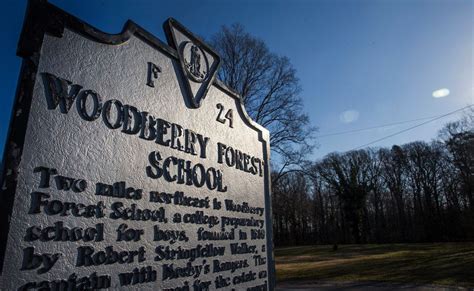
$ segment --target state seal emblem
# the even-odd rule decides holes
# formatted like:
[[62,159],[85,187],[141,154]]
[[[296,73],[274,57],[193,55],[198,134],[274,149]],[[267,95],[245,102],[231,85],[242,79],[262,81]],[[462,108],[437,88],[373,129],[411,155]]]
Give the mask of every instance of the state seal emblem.
[[208,75],[208,63],[206,55],[198,46],[190,42],[184,42],[182,46],[182,50],[181,55],[183,55],[186,72],[189,78],[196,82],[201,83],[205,80]]
[[205,98],[210,85],[214,82],[216,74],[220,64],[220,56],[211,48],[174,19],[170,18],[165,22],[164,26],[168,42],[177,51],[181,69],[183,82],[185,89],[185,93],[188,97],[191,107],[199,108],[202,102]]

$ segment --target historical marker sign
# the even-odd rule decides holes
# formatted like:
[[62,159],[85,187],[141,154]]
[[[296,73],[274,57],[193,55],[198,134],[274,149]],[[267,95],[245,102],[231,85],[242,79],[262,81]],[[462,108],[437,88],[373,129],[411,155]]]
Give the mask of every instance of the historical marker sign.
[[18,49],[23,63],[4,159],[1,187],[1,238],[0,253],[2,290],[89,290],[93,289],[158,290],[272,290],[274,278],[269,185],[269,132],[249,119],[238,97],[214,78],[221,59],[214,51],[172,18],[164,24],[170,47],[132,22],[127,22],[121,34],[113,35],[105,34],[50,4],[39,0],[30,2]]

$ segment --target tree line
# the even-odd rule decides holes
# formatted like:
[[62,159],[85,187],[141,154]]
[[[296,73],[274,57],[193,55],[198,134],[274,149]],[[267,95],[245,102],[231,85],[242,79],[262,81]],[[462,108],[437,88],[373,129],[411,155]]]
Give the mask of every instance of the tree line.
[[473,240],[474,234],[474,110],[459,121],[447,124],[440,133],[440,138],[431,142],[418,141],[389,148],[370,148],[340,153],[333,153],[309,165],[306,171],[294,171],[280,178],[273,188],[274,241],[276,245],[358,243],[431,242]]

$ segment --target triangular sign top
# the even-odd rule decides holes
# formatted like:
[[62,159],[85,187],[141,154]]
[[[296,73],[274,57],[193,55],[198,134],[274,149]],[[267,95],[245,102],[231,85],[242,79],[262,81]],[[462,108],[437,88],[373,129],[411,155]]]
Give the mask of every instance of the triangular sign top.
[[213,83],[215,76],[220,64],[220,57],[215,51],[206,44],[173,18],[169,18],[165,23],[164,26],[168,42],[178,53],[184,84],[191,103],[194,108],[199,108],[205,97],[211,84]]

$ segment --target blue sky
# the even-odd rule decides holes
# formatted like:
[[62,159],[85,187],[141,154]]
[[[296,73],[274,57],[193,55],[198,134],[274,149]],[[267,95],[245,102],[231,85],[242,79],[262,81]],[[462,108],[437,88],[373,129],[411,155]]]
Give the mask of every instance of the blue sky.
[[[239,22],[252,34],[264,40],[272,51],[288,57],[295,67],[303,90],[301,95],[312,124],[319,127],[319,134],[323,135],[401,121],[440,115],[474,103],[473,59],[474,51],[474,2],[467,0],[383,0],[359,1],[351,0],[301,1],[209,0],[191,1],[99,1],[95,0],[67,1],[55,0],[51,2],[102,30],[111,33],[118,33],[127,19],[131,19],[161,39],[165,40],[161,24],[169,17],[174,17],[197,34],[205,38],[216,32],[221,26]],[[0,153],[3,151],[21,60],[15,55],[16,47],[27,2],[6,0],[0,13],[0,24],[3,40],[0,49],[0,75],[3,83],[0,89]],[[319,146],[312,158],[319,158],[332,151],[346,151],[422,122],[418,121],[401,125],[318,139]],[[437,131],[445,122],[458,118],[459,113],[375,144],[374,146],[387,146],[418,140],[429,140],[436,137]],[[451,94],[442,98],[432,98],[433,91],[447,88]]]

